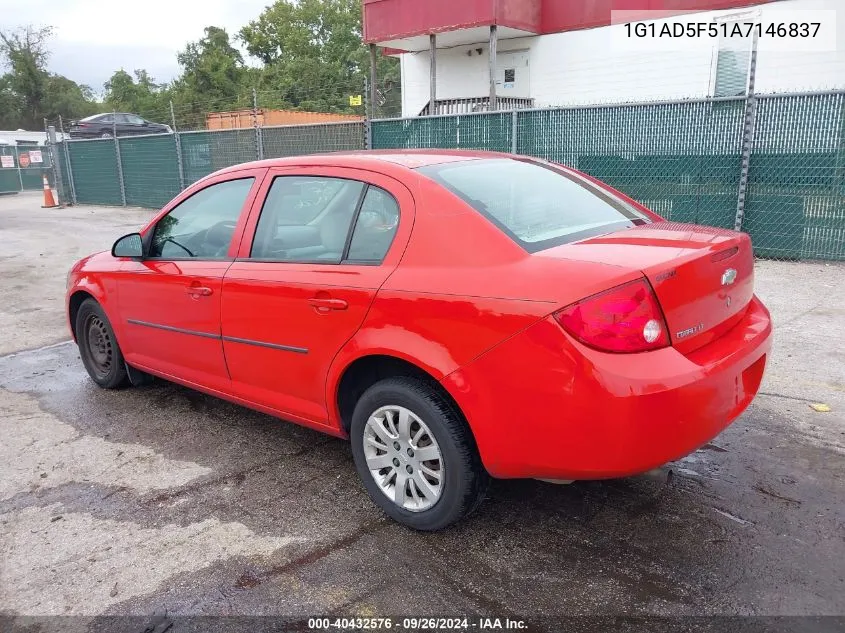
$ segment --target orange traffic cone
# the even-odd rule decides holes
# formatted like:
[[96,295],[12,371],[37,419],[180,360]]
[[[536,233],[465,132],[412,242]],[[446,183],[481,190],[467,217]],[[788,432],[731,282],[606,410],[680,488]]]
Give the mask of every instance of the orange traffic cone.
[[41,208],[55,208],[61,206],[57,204],[50,187],[48,179],[46,175],[43,175],[44,203]]

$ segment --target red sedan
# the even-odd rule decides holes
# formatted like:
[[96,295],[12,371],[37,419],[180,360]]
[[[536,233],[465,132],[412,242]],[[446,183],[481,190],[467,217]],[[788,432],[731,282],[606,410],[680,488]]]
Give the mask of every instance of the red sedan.
[[566,480],[620,477],[644,472],[690,453],[713,438],[746,408],[759,389],[771,340],[770,314],[753,293],[753,254],[747,234],[665,221],[628,197],[576,171],[544,161],[514,155],[449,151],[399,151],[299,157],[242,164],[210,175],[178,195],[140,232],[121,237],[110,251],[83,258],[68,274],[68,321],[89,375],[101,387],[114,388],[156,376],[337,436],[350,438],[356,467],[372,499],[392,518],[417,529],[438,530],[472,511],[482,499],[490,477]]

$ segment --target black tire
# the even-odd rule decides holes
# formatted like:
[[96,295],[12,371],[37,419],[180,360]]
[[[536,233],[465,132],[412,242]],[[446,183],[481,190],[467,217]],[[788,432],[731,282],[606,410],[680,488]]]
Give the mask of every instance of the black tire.
[[76,318],[75,330],[81,358],[87,372],[97,385],[106,389],[112,389],[124,386],[129,382],[124,359],[111,325],[101,306],[93,299],[86,299],[80,306]]
[[[370,387],[360,398],[354,410],[350,432],[353,456],[358,473],[371,498],[385,513],[398,522],[416,530],[433,531],[443,529],[473,512],[483,500],[489,484],[489,476],[482,464],[472,434],[461,414],[449,400],[432,385],[420,379],[407,377],[397,377],[383,380]],[[384,406],[397,406],[406,408],[423,420],[439,446],[445,475],[440,496],[430,508],[419,511],[412,511],[398,505],[382,491],[368,468],[364,451],[365,429],[370,416]]]

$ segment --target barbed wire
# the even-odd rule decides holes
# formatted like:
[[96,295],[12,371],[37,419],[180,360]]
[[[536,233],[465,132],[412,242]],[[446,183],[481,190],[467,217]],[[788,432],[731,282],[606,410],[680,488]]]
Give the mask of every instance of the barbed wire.
[[[248,113],[257,107],[258,110],[282,110],[298,112],[312,112],[320,114],[336,114],[363,117],[368,113],[367,96],[363,86],[340,93],[337,88],[326,88],[308,91],[300,90],[246,90],[233,95],[184,102],[178,100],[178,96],[154,107],[143,106],[134,112],[132,107],[113,108],[103,103],[98,113],[121,112],[130,112],[153,122],[168,125],[182,131],[207,129],[209,115],[217,113],[237,112]],[[383,116],[401,116],[401,103],[397,100],[392,110],[377,106],[375,114]],[[360,98],[360,105],[349,106],[349,97]],[[63,118],[62,123],[67,133],[71,119]],[[321,102],[333,99],[333,107],[320,106]],[[50,122],[58,126],[58,118]],[[315,103],[319,107],[307,107]],[[247,127],[254,124],[250,121]]]

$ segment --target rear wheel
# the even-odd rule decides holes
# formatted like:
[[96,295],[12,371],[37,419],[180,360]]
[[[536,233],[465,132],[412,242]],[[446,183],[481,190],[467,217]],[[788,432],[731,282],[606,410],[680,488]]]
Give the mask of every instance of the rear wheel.
[[351,426],[352,451],[358,473],[373,501],[392,518],[414,529],[432,531],[444,528],[472,512],[482,501],[490,478],[482,465],[472,436],[462,417],[442,394],[426,382],[415,378],[397,377],[378,382],[363,394],[356,405]]
[[79,350],[83,363],[90,377],[102,388],[111,389],[125,385],[127,381],[127,372],[123,356],[118,344],[112,327],[101,306],[94,299],[86,299],[80,306],[76,319],[76,333]]

